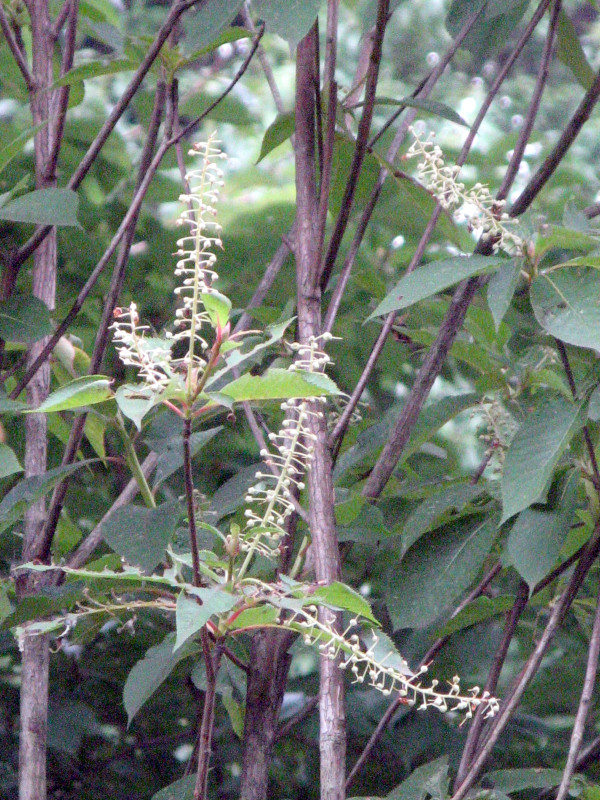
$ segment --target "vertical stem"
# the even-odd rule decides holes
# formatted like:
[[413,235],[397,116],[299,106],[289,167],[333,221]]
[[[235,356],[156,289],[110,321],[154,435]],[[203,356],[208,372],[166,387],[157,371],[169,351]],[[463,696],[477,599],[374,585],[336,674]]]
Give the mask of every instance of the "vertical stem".
[[193,582],[195,586],[200,586],[200,573],[198,547],[197,533],[195,515],[194,490],[191,456],[191,448],[190,444],[192,419],[190,418],[184,418],[183,444],[184,462],[184,474],[188,520],[188,526],[192,558],[193,578]]
[[251,641],[246,697],[246,707],[244,721],[242,779],[240,795],[242,800],[268,800],[268,774],[272,748],[277,735],[278,717],[285,690],[288,672],[291,661],[288,649],[294,637],[289,631],[271,630],[263,630],[256,633]]
[[[26,637],[24,645],[22,660],[19,755],[19,800],[44,800],[46,796],[46,749],[49,645],[46,637]],[[53,43],[49,35],[50,23],[48,0],[30,0],[28,7],[31,20],[33,89],[29,96],[34,125],[48,123],[53,94],[49,89],[53,81]],[[56,229],[52,230],[34,254],[33,294],[53,310],[55,302],[56,274]],[[42,474],[46,470],[47,438],[46,417],[42,414],[30,414],[25,421],[25,477]],[[25,562],[37,557],[45,521],[45,501],[41,500],[30,505],[25,515],[25,531],[22,555]],[[44,124],[35,136],[35,147],[36,188],[46,188],[55,184],[55,180],[47,179],[47,165],[52,144],[50,124]],[[48,396],[50,382],[50,366],[47,360],[27,388],[27,402],[35,408]],[[27,358],[30,364],[45,345],[44,339],[29,347]],[[36,583],[27,580],[19,587],[21,593],[35,592]]]
[[120,414],[118,414],[116,418],[119,431],[124,444],[126,461],[134,480],[145,503],[148,508],[156,508],[156,502],[136,453],[135,448],[126,430]]
[[[320,253],[315,245],[317,240],[315,226],[318,210],[315,176],[315,77],[313,73],[316,48],[314,28],[298,45],[296,87],[296,171],[297,227],[296,255],[298,303],[298,330],[300,342],[304,344],[321,333]],[[317,580],[327,584],[340,578],[341,566],[335,524],[331,453],[328,448],[326,422],[317,404],[312,402],[307,427],[313,439],[313,458],[308,476],[309,516]],[[321,800],[344,800],[346,739],[344,676],[336,662],[322,656],[320,663],[320,742]],[[340,622],[337,615],[327,609],[320,609],[321,620],[336,627]]]
[[[497,687],[498,680],[519,620],[527,604],[529,597],[528,585],[521,580],[513,608],[507,613],[502,639],[497,649],[484,689],[493,695]],[[456,780],[457,786],[461,783],[476,752],[485,720],[480,707],[476,712],[470,727],[457,773]]]
[[572,776],[576,768],[579,753],[583,739],[585,724],[592,699],[600,652],[600,588],[596,600],[596,607],[587,663],[582,692],[574,724],[566,765],[557,795],[555,800],[566,800]]
[[461,784],[455,791],[452,800],[463,800],[476,781],[501,734],[513,715],[529,683],[537,671],[558,628],[562,622],[576,595],[598,555],[600,548],[600,524],[598,524],[591,538],[584,547],[582,554],[571,578],[561,596],[552,609],[548,623],[534,650],[508,692],[498,714],[494,717],[487,732],[485,740],[476,756],[473,760]]
[[205,655],[206,660],[207,688],[205,694],[199,741],[198,768],[195,787],[193,796],[193,800],[206,800],[209,768],[212,749],[212,743],[216,694],[216,681],[222,653],[221,648],[217,644],[214,654],[214,660],[209,653]]

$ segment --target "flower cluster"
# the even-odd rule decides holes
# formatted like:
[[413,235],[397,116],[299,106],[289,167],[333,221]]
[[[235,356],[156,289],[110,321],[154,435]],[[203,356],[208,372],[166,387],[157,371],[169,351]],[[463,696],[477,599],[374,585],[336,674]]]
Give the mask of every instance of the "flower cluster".
[[482,417],[481,421],[484,427],[478,437],[486,446],[485,454],[489,459],[489,477],[499,478],[501,475],[507,449],[518,427],[513,417],[497,397],[490,400],[483,400],[474,413],[480,413]]
[[[240,545],[250,555],[257,552],[267,557],[277,555],[279,543],[285,534],[285,522],[294,509],[293,492],[300,492],[304,487],[303,477],[308,469],[312,458],[312,443],[314,436],[307,428],[307,419],[323,412],[313,409],[323,398],[313,397],[286,401],[280,405],[286,416],[278,433],[271,433],[268,438],[273,450],[262,450],[260,455],[271,471],[267,473],[260,471],[255,474],[259,482],[248,490],[245,501],[253,505],[245,510],[246,526]],[[330,362],[330,358],[322,349],[322,344],[333,338],[330,333],[317,337],[311,337],[306,344],[293,343],[289,346],[297,356],[289,368],[290,372],[298,371],[314,373],[323,371]]]
[[341,658],[340,667],[351,672],[356,683],[366,682],[387,696],[395,692],[409,705],[417,705],[420,711],[432,707],[442,712],[449,711],[465,712],[466,718],[470,718],[478,707],[484,706],[486,717],[491,717],[498,711],[499,702],[486,691],[482,692],[475,686],[465,694],[461,692],[460,679],[456,675],[448,683],[448,688],[444,691],[437,680],[432,680],[429,685],[423,685],[420,679],[427,671],[427,666],[421,667],[416,673],[411,671],[402,656],[383,642],[374,630],[369,631],[369,640],[365,646],[355,631],[360,621],[352,618],[346,630],[340,633],[319,615],[317,606],[307,605],[298,610],[289,625],[299,630],[306,644],[316,645],[322,655],[332,660]]
[[183,362],[189,378],[194,370],[205,366],[205,361],[194,351],[197,343],[201,352],[206,350],[207,345],[200,333],[203,326],[209,319],[202,301],[202,295],[211,293],[213,285],[218,276],[214,269],[217,258],[213,251],[215,247],[222,248],[221,227],[216,221],[216,205],[223,182],[223,173],[215,162],[226,157],[215,145],[217,141],[211,136],[206,143],[197,143],[189,153],[193,155],[202,154],[202,166],[186,174],[189,192],[180,196],[180,200],[188,204],[178,219],[178,225],[188,227],[189,231],[177,241],[177,263],[174,275],[182,278],[181,283],[174,292],[182,298],[183,306],[176,311],[176,332],[168,336],[176,341],[188,341],[188,352]]
[[140,325],[140,319],[136,304],[132,302],[128,308],[118,308],[114,309],[113,338],[119,357],[124,364],[136,367],[140,378],[144,383],[157,392],[163,391],[172,379],[170,344],[156,337],[147,335],[150,330],[148,326]]
[[[139,325],[139,316],[135,302],[127,310],[119,309],[115,312],[116,320],[112,327],[118,352],[123,363],[137,367],[142,381],[159,394],[172,381],[181,381],[181,373],[185,373],[187,394],[193,398],[194,388],[199,374],[206,366],[206,361],[202,356],[208,346],[201,334],[203,326],[211,321],[202,299],[214,292],[213,285],[218,276],[214,269],[216,257],[212,249],[222,247],[221,227],[215,220],[217,202],[224,175],[215,162],[226,157],[216,146],[215,138],[211,136],[207,142],[194,145],[189,155],[202,155],[202,165],[186,174],[189,191],[179,197],[186,205],[176,224],[190,228],[177,242],[177,261],[175,275],[182,280],[173,292],[182,299],[182,305],[176,312],[175,331],[162,338],[147,335],[148,327]],[[181,360],[173,359],[171,352],[173,342],[186,341],[188,345],[186,354]]]
[[410,131],[414,138],[414,142],[406,153],[405,158],[420,158],[417,168],[419,180],[436,198],[443,208],[452,212],[456,222],[466,222],[469,231],[487,239],[492,239],[494,251],[501,249],[518,253],[523,251],[523,240],[511,229],[518,223],[504,211],[505,201],[500,201],[493,198],[487,186],[477,182],[470,190],[457,180],[460,170],[460,166],[446,166],[442,149],[433,140],[434,134],[430,133],[426,139],[421,139],[415,129],[411,127]]

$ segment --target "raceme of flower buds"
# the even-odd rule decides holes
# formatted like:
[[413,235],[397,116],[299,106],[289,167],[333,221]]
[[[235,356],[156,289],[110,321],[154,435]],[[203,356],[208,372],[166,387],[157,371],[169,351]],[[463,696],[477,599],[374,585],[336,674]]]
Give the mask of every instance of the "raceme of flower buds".
[[524,250],[523,240],[513,231],[518,221],[512,218],[504,211],[505,201],[497,201],[491,194],[487,186],[477,183],[469,189],[457,179],[460,170],[460,166],[446,166],[442,149],[433,140],[434,134],[430,133],[426,139],[421,139],[413,127],[408,129],[414,137],[414,141],[405,155],[405,159],[418,158],[417,173],[420,181],[435,197],[444,209],[452,212],[456,222],[466,222],[469,230],[484,238],[492,240],[494,252],[503,249],[514,254],[521,254]]

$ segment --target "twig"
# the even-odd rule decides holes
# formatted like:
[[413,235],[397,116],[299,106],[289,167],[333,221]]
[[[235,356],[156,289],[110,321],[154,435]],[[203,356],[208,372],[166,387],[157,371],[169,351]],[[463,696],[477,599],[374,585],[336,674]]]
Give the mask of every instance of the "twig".
[[325,39],[325,51],[323,71],[323,91],[327,95],[331,94],[331,88],[335,82],[335,74],[337,55],[337,35],[338,29],[339,7],[340,0],[328,0],[327,7],[327,15]]
[[[591,437],[587,422],[583,427],[584,438],[592,469],[592,475],[594,486],[597,492],[600,493],[600,473],[596,457],[595,450]],[[555,337],[555,341],[573,398],[577,400],[577,390],[572,370],[565,345],[561,340]]]
[[183,443],[183,459],[186,499],[188,519],[188,527],[192,560],[193,580],[193,584],[197,587],[201,585],[199,553],[196,524],[196,514],[192,466],[190,441],[191,435],[191,428],[192,422],[191,418],[184,418]]
[[[262,45],[258,45],[257,56],[273,98],[276,109],[279,114],[283,114],[286,110],[279,90],[267,55]],[[252,33],[256,34],[257,30],[252,20],[248,10],[248,5],[246,1],[240,10],[244,24]]]
[[283,240],[266,268],[260,281],[251,299],[236,324],[234,328],[235,333],[249,329],[251,318],[251,310],[258,307],[262,304],[291,251],[295,237],[295,222],[291,230]]
[[510,214],[516,216],[522,214],[530,205],[554,173],[568,150],[576,139],[585,123],[589,118],[600,96],[600,72],[586,93],[551,153],[548,156],[511,207]]
[[[397,711],[403,704],[404,697],[398,696],[390,705],[381,718],[365,747],[356,761],[346,780],[346,789],[348,789],[356,776],[368,759],[372,751],[383,735]],[[470,603],[485,592],[492,581],[503,568],[499,561],[489,571],[482,580],[455,608],[450,618],[452,619]],[[451,637],[445,636],[436,640],[421,660],[420,666],[428,664]]]
[[344,408],[336,424],[329,437],[329,445],[336,457],[353,413],[367,384],[373,369],[377,362],[394,322],[396,314],[389,314],[386,319],[368,358],[365,366],[348,402]]
[[[118,509],[130,503],[139,492],[139,484],[132,478],[112,505],[109,510],[67,560],[67,565],[71,568],[76,569],[82,567],[90,556],[103,540],[103,529],[112,514]],[[157,454],[151,452],[142,463],[141,467],[146,479],[152,474],[158,460]]]
[[[77,189],[88,172],[108,138],[147,74],[176,23],[184,12],[195,5],[204,5],[208,0],[183,0],[173,5],[136,72],[116,104],[68,182],[67,187],[73,190]],[[37,248],[50,231],[52,226],[44,226],[37,229],[27,242],[16,252],[10,262],[10,278],[13,284],[22,265]],[[3,295],[9,297],[10,293]]]
[[[311,31],[298,45],[296,63],[296,146],[295,150],[297,221],[297,235],[295,252],[297,272],[298,339],[303,345],[321,334],[321,302],[319,286],[321,255],[316,246],[315,225],[318,208],[315,174],[315,76],[316,28]],[[318,404],[314,401],[306,424],[313,446],[313,457],[308,476],[309,517],[317,580],[329,584],[341,577],[341,565],[336,530],[331,456],[327,444],[326,422]],[[339,660],[320,656],[320,729],[319,738],[321,795],[329,800],[344,800],[344,787],[346,738],[345,696],[343,674],[339,668]],[[341,623],[341,615],[321,607],[319,615],[337,630]]]
[[480,284],[478,279],[473,279],[460,285],[453,296],[447,314],[440,327],[437,338],[428,351],[422,366],[417,375],[410,393],[380,455],[363,488],[363,495],[372,498],[378,497],[390,478],[406,445],[433,383],[445,363],[447,355],[462,324],[469,306]]
[[[382,168],[379,173],[377,182],[362,214],[343,266],[332,294],[325,320],[324,330],[331,331],[359,249],[384,184],[389,174],[388,169]],[[421,99],[427,99],[441,76],[482,12],[483,8],[471,15],[440,62],[412,95]],[[390,164],[395,160],[409,126],[418,112],[412,108],[394,138],[386,154],[386,159]],[[439,205],[434,211],[433,217],[429,220],[418,247],[419,252],[423,250],[436,224],[440,210]],[[479,119],[481,110],[463,146],[463,152],[468,153],[477,129],[481,123]],[[418,261],[414,256],[411,260],[412,270],[417,266]],[[396,115],[394,119],[407,107],[403,106]],[[491,104],[491,98],[488,93],[489,100],[484,101]],[[493,86],[490,91],[496,93]]]
[[[138,213],[132,219],[121,242],[120,249],[115,265],[97,334],[87,374],[95,375],[100,369],[108,341],[108,332],[113,319],[113,312],[120,295],[130,251],[136,229]],[[146,140],[140,161],[135,188],[139,187],[151,161],[162,117],[166,88],[163,81],[158,81],[153,110]],[[44,530],[43,540],[39,555],[43,561],[47,558],[70,481],[66,479],[60,483],[54,491]],[[61,463],[63,466],[74,462],[82,439],[87,413],[78,416],[74,421]],[[169,113],[166,124],[166,137],[170,135],[173,115]]]
[[[550,17],[550,22],[534,90],[528,108],[527,113],[510,161],[500,188],[497,194],[499,200],[506,198],[517,174],[538,112],[542,96],[548,77],[549,67],[558,28],[559,16],[561,9],[561,0],[554,0]],[[549,3],[543,3],[544,7]]]
[[24,79],[28,93],[31,94],[36,91],[36,84],[27,64],[25,58],[24,53],[19,46],[5,12],[4,7],[0,4],[0,27],[9,48]]
[[307,700],[303,707],[285,722],[281,726],[278,730],[276,736],[276,740],[283,738],[289,734],[292,728],[304,721],[319,705],[319,696],[313,696]]
[[[56,107],[53,111],[54,120],[50,138],[51,147],[46,166],[46,180],[55,180],[59,152],[61,147],[68,106],[70,88],[68,84],[59,88],[54,99]],[[68,9],[68,22],[62,56],[60,75],[62,77],[72,68],[76,42],[78,12],[79,6],[79,0],[66,0],[64,8]]]
[[[347,787],[365,763],[370,753],[381,737],[398,709],[402,703],[402,699],[398,698],[390,705],[375,729],[365,749],[361,754],[348,778]],[[490,583],[502,569],[502,565],[499,561],[491,569],[482,580],[458,605],[450,617],[452,619],[470,603],[485,592]],[[580,558],[584,550],[585,544],[581,549],[567,559],[537,584],[532,590],[532,596],[539,592],[562,574]],[[451,637],[445,636],[437,639],[428,650],[421,660],[421,665],[430,663]]]
[[529,682],[536,673],[549,646],[556,632],[600,550],[600,525],[597,525],[593,535],[586,545],[583,553],[567,586],[552,610],[546,627],[537,645],[507,694],[499,712],[490,724],[484,743],[454,795],[452,800],[462,800],[473,786],[501,734],[511,718],[522,697]]
[[379,70],[381,60],[383,40],[388,20],[389,0],[378,0],[377,16],[369,65],[366,81],[364,106],[359,124],[355,147],[349,174],[339,212],[324,260],[320,280],[322,289],[328,284],[348,222],[363,161],[367,151],[367,144],[373,115]]
[[50,37],[55,41],[57,40],[69,14],[70,4],[70,0],[64,0],[63,4],[52,26]]
[[[193,800],[205,800],[207,796],[207,789],[210,758],[212,751],[212,740],[214,724],[214,718],[216,695],[216,682],[222,651],[218,642],[214,649],[214,656],[212,656],[209,648],[207,653],[205,648],[205,656],[207,679],[207,689],[204,696],[204,704],[200,730],[198,756],[198,768],[193,796]],[[206,634],[206,626],[202,630]]]
[[[484,688],[491,696],[495,693],[499,677],[507,655],[509,647],[515,633],[517,624],[528,602],[529,596],[529,587],[525,581],[521,581],[518,589],[516,599],[511,609],[507,614],[502,638],[496,651]],[[470,765],[477,748],[482,729],[485,722],[484,715],[477,709],[470,727],[464,747],[460,763],[457,771],[456,784],[460,785]]]
[[[448,352],[462,324],[469,306],[478,288],[486,278],[472,278],[460,285],[455,292],[446,316],[439,331],[438,336],[430,348],[391,434],[362,492],[368,497],[378,497],[392,474],[405,447],[427,396],[433,383],[444,363]],[[510,211],[512,216],[522,213],[533,200],[544,184],[535,182],[536,191],[524,191]],[[531,35],[548,0],[543,0],[521,38],[523,43],[525,34]],[[490,241],[480,241],[475,249],[476,253],[487,254],[491,252]],[[575,116],[579,119],[582,115],[578,109]],[[568,130],[574,129],[570,122]]]
[[[37,359],[33,362],[11,395],[17,397],[34,373],[41,365],[77,316],[81,308],[116,249],[135,215],[139,214],[139,209],[151,182],[166,152],[181,139],[194,129],[229,93],[245,72],[256,50],[259,41],[264,32],[264,27],[259,33],[253,47],[236,75],[219,97],[198,117],[187,125],[178,133],[162,142],[143,179],[119,227],[102,257],[88,278],[69,311],[47,343]],[[16,371],[16,366],[5,378]]]
[[577,766],[577,761],[583,739],[586,721],[593,694],[598,665],[600,650],[600,587],[596,599],[596,606],[588,654],[588,658],[581,696],[574,723],[567,760],[557,795],[555,800],[565,800],[568,793],[572,776]]

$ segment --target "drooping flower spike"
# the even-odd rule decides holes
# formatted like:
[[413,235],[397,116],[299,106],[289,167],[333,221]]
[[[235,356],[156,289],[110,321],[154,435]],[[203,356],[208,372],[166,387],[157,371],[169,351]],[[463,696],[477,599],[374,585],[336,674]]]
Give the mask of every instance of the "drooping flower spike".
[[[300,492],[304,487],[304,477],[313,458],[313,435],[308,429],[307,422],[310,417],[323,413],[314,408],[315,404],[324,402],[324,398],[311,397],[298,400],[287,400],[280,405],[286,416],[278,433],[271,433],[268,438],[273,449],[261,451],[260,455],[271,472],[256,472],[257,483],[247,491],[245,500],[249,504],[245,512],[246,524],[240,540],[240,548],[248,553],[240,574],[244,575],[252,557],[256,552],[270,559],[279,553],[279,544],[285,533],[285,522],[294,510],[293,491]],[[297,356],[289,368],[290,372],[299,371],[310,373],[322,372],[331,360],[322,348],[324,343],[332,339],[331,334],[327,333],[319,337],[311,337],[306,344],[292,343],[290,348]]]
[[405,159],[418,158],[417,173],[420,181],[435,197],[444,209],[452,212],[456,222],[466,222],[469,230],[484,238],[492,240],[494,251],[501,249],[518,254],[524,251],[524,241],[515,233],[514,228],[519,223],[504,211],[505,201],[496,200],[491,194],[487,186],[477,183],[469,189],[457,179],[461,168],[455,165],[451,166],[446,165],[442,149],[433,140],[435,135],[431,132],[426,139],[421,139],[413,127],[408,129],[414,137],[414,141],[405,155]]
[[182,362],[187,374],[187,383],[189,394],[193,392],[194,377],[207,365],[201,354],[207,350],[207,344],[201,333],[203,326],[211,322],[202,302],[202,295],[213,291],[212,287],[218,276],[214,268],[217,259],[213,248],[222,248],[221,227],[216,221],[216,207],[223,182],[223,173],[216,162],[227,157],[216,146],[216,139],[212,135],[207,142],[194,145],[189,154],[202,156],[201,166],[186,173],[189,191],[178,198],[187,205],[178,220],[178,225],[190,228],[188,232],[177,241],[177,263],[174,275],[182,279],[174,294],[181,297],[183,305],[176,313],[176,332],[170,335],[174,341],[188,341],[188,351]]

